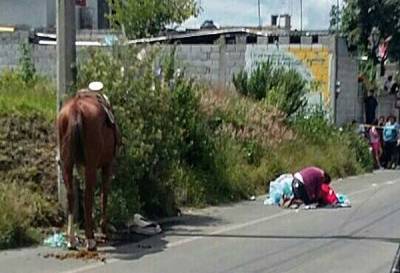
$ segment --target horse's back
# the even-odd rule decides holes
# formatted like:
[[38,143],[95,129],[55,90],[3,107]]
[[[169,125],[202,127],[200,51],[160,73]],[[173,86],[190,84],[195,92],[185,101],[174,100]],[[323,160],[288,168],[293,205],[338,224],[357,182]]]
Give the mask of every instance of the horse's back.
[[[115,148],[115,141],[113,129],[106,125],[106,114],[101,105],[95,96],[87,95],[82,96],[79,93],[70,100],[66,102],[59,115],[59,122],[61,122],[59,129],[63,132],[62,127],[68,127],[68,123],[72,123],[81,122],[82,137],[81,135],[85,158],[85,166],[91,165],[94,167],[98,168],[105,164],[113,159]],[[80,119],[72,118],[75,114]],[[61,131],[59,135],[63,135]]]

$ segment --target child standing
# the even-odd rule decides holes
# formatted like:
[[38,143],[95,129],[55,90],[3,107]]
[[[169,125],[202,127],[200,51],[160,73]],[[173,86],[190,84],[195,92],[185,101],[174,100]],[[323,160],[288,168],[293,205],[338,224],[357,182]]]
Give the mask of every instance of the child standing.
[[369,133],[369,137],[370,143],[372,150],[373,155],[376,165],[379,169],[383,169],[382,168],[380,161],[380,158],[382,154],[382,150],[381,141],[380,135],[376,127],[377,123],[378,122],[374,122],[374,125],[370,128]]

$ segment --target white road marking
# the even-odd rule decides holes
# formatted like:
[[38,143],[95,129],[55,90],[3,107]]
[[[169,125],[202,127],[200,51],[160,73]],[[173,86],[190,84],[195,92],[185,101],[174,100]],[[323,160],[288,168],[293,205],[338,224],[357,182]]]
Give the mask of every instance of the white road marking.
[[[240,224],[237,224],[225,227],[215,231],[208,233],[208,235],[215,235],[224,233],[240,229],[254,225],[264,222],[270,221],[270,220],[284,216],[293,212],[289,210],[288,211],[284,211],[270,216],[244,223]],[[175,247],[184,244],[203,238],[199,236],[196,236],[191,238],[178,241],[173,243],[169,243],[167,244],[167,248]]]

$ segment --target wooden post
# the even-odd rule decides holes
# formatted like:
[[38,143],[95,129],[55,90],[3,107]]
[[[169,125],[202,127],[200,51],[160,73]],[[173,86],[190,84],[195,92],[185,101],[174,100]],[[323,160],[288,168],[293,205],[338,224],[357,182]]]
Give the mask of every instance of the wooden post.
[[[57,9],[57,103],[56,107],[58,113],[60,109],[66,93],[74,86],[76,74],[76,51],[75,42],[76,38],[75,21],[75,0],[57,0],[56,11]],[[57,163],[58,169],[58,199],[64,207],[66,203],[65,190],[62,180],[61,166]],[[57,160],[59,163],[60,156],[59,137],[57,133]]]

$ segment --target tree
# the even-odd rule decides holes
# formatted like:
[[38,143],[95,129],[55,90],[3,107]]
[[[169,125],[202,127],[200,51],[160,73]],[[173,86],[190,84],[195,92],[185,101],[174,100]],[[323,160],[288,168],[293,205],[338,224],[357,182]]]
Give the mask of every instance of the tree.
[[118,28],[122,28],[128,38],[141,38],[159,34],[167,25],[175,23],[182,23],[191,16],[196,16],[199,11],[195,0],[108,0],[108,3],[112,12],[109,16],[110,21],[113,27]]
[[330,13],[330,24],[329,31],[332,32],[332,33],[337,31],[340,27],[340,21],[341,11],[340,11],[338,6],[336,5],[332,5]]
[[380,41],[392,36],[392,39],[389,46],[389,58],[396,60],[399,60],[400,56],[400,0],[345,0],[345,4],[343,12],[341,29],[348,39],[349,45],[355,47],[363,52],[365,52],[374,59],[376,59],[376,45],[371,45],[371,35],[373,28],[377,29],[379,33],[375,40]]

